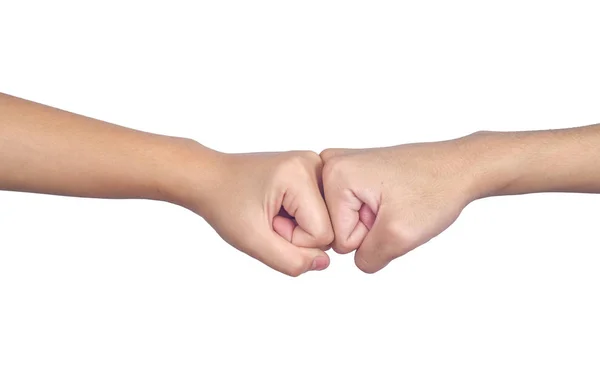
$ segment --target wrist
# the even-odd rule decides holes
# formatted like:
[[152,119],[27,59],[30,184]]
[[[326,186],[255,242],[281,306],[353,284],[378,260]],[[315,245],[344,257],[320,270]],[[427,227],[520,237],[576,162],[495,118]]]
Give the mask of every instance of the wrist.
[[506,194],[510,188],[520,177],[520,173],[527,163],[526,154],[523,150],[523,146],[515,145],[513,137],[515,133],[504,133],[488,131],[479,131],[457,140],[462,141],[463,153],[467,160],[469,180],[469,192],[471,200],[475,200],[487,197]]
[[191,139],[168,137],[164,146],[164,165],[157,181],[157,189],[160,193],[160,200],[176,204],[189,209],[201,215],[204,211],[210,197],[220,185],[223,175],[222,169],[225,163],[226,154],[210,149]]

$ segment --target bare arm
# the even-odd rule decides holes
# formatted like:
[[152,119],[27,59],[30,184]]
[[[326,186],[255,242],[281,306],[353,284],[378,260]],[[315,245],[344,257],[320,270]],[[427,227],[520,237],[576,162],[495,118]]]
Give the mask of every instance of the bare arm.
[[[262,154],[224,154],[209,149],[192,140],[151,134],[122,127],[6,95],[0,93],[0,190],[7,190],[97,198],[139,198],[169,201],[190,209],[205,218],[228,243],[279,271],[295,276],[310,270],[322,270],[328,266],[329,258],[323,250],[332,241],[333,233],[325,205],[319,190],[322,164],[319,155],[308,151]],[[296,219],[280,214],[286,211]]]
[[589,126],[558,130],[519,132],[479,132],[466,139],[470,153],[474,162],[474,174],[478,180],[478,197],[542,192],[567,192],[600,193],[600,125]]
[[196,177],[211,178],[210,171],[215,153],[186,139],[150,134],[78,115],[0,93],[0,189],[86,197],[119,198],[140,198],[166,200],[176,199],[174,192],[183,188],[181,177],[174,165],[185,162],[185,158],[190,157],[192,146],[195,160],[205,164],[204,172]]

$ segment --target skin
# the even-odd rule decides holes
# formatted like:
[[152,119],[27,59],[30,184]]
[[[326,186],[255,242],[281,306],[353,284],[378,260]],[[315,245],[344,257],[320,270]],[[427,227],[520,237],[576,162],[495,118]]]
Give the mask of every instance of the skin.
[[325,198],[335,233],[333,249],[342,254],[356,250],[355,263],[364,272],[375,273],[394,260],[437,236],[451,225],[470,202],[490,196],[524,194],[540,192],[573,192],[600,193],[600,124],[572,129],[525,132],[478,132],[463,138],[443,142],[408,144],[393,147],[357,150],[343,149],[327,149],[321,155],[324,162],[323,178]]
[[130,198],[160,200],[180,205],[204,217],[229,244],[283,273],[295,277],[309,270],[321,270],[329,266],[329,258],[324,251],[333,240],[333,232],[320,189],[322,162],[318,154],[307,151],[261,154],[226,154],[211,150],[192,140],[151,134],[122,127],[6,95],[0,93],[0,190],[18,191],[95,198]]
[[323,270],[330,264],[326,251],[331,244],[338,253],[356,252],[355,263],[362,270],[371,274],[438,235],[451,225],[470,202],[489,196],[543,192],[600,192],[600,125],[559,130],[522,132],[480,132],[461,138],[442,142],[407,144],[393,147],[370,149],[328,149],[319,155],[309,151],[250,154],[225,154],[207,148],[192,140],[146,133],[88,118],[0,93],[0,190],[18,191],[97,198],[131,198],[161,200],[183,206],[203,217],[232,246],[283,273],[295,277],[309,270]]

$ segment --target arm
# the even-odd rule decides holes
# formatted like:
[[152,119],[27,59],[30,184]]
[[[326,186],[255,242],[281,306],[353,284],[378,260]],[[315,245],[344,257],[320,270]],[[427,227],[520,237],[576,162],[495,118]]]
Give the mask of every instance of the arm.
[[20,191],[96,198],[136,198],[162,200],[181,205],[204,217],[229,244],[279,271],[295,276],[310,270],[320,270],[328,267],[329,259],[323,249],[332,241],[333,233],[325,205],[319,190],[322,163],[320,157],[312,152],[296,152],[261,154],[224,154],[209,149],[192,140],[151,134],[118,126],[6,95],[0,93],[0,190]]
[[469,150],[474,161],[474,174],[478,181],[476,198],[497,195],[509,195],[542,192],[563,192],[600,193],[600,124],[576,128],[557,130],[522,132],[479,132],[467,138]]
[[62,195],[105,198],[140,198],[162,200],[171,200],[176,198],[175,192],[184,188],[182,175],[174,175],[174,164],[183,163],[192,153],[205,171],[197,177],[206,184],[215,177],[210,172],[215,169],[216,153],[208,149],[195,144],[190,140],[151,134],[122,127],[3,94],[0,94],[0,189]]
[[575,192],[600,193],[600,125],[583,127],[561,130],[522,132],[479,132],[463,138],[441,142],[411,144],[385,148],[359,150],[331,149],[320,154],[325,164],[323,174],[325,196],[335,234],[333,248],[342,254],[357,250],[354,261],[363,271],[371,273],[378,271],[394,259],[405,254],[441,233],[455,221],[466,206],[474,200],[490,196],[542,192]]

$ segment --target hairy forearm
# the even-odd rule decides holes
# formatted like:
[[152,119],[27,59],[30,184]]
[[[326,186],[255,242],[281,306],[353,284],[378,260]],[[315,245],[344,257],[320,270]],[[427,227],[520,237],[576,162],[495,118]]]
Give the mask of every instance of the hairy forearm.
[[185,188],[185,175],[181,169],[189,166],[192,157],[202,163],[201,146],[191,140],[151,134],[126,128],[42,105],[0,93],[0,190],[7,190],[87,197],[114,198],[137,198],[178,201],[178,191]]
[[498,195],[507,195],[543,192],[567,192],[600,193],[600,124],[569,129],[525,132],[479,132],[463,139],[473,166],[476,187],[475,198]]

